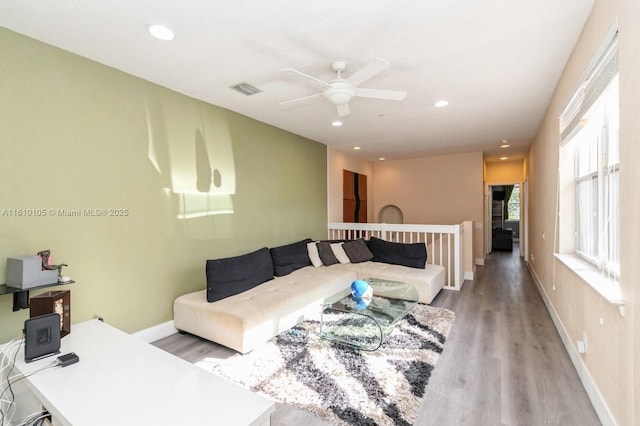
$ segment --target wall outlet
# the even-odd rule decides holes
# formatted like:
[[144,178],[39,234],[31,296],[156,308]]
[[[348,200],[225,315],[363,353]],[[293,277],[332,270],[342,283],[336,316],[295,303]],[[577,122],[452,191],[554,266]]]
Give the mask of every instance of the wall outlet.
[[587,352],[587,336],[585,332],[583,332],[583,339],[577,341],[577,348],[579,353],[582,354],[586,354]]
[[545,232],[542,232],[542,240],[545,240]]
[[530,256],[532,264],[533,263],[535,263],[535,258],[533,252]]

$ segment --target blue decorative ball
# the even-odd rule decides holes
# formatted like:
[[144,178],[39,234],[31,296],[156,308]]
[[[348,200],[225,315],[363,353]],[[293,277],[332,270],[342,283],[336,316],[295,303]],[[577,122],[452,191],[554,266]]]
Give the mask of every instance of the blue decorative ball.
[[354,298],[359,299],[364,295],[370,287],[368,283],[366,281],[362,280],[355,280],[351,285],[351,292]]
[[360,299],[356,299],[356,306],[358,310],[366,309],[369,305],[371,303],[371,299],[368,299],[362,298]]

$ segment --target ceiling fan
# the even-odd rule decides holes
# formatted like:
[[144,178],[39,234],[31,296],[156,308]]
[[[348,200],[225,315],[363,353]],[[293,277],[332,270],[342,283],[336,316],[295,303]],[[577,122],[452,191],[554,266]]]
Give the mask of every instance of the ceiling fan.
[[284,73],[302,77],[308,82],[321,90],[321,93],[280,102],[281,105],[289,104],[322,96],[329,100],[332,104],[336,105],[339,117],[342,117],[350,114],[349,102],[354,97],[361,97],[386,100],[402,101],[406,96],[406,92],[402,91],[357,87],[362,83],[372,78],[388,68],[392,65],[387,60],[378,57],[373,60],[346,79],[341,76],[347,67],[345,61],[337,61],[332,64],[332,68],[337,74],[337,78],[327,82],[314,77],[294,69],[289,68],[281,70]]

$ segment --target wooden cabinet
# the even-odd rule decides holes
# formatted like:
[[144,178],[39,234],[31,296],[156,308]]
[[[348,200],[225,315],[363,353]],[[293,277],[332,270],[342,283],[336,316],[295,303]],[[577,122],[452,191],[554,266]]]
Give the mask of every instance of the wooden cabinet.
[[61,291],[49,291],[30,298],[30,317],[34,317],[51,313],[56,313],[60,315],[60,336],[63,337],[69,334],[71,326],[70,311],[70,290],[65,290]]

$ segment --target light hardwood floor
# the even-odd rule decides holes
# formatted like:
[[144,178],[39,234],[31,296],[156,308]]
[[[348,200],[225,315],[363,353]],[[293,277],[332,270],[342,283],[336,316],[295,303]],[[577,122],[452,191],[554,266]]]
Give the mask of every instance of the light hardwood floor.
[[[536,425],[600,425],[599,421],[524,262],[519,256],[517,248],[512,252],[494,252],[487,257],[484,266],[478,266],[475,279],[466,282],[460,292],[443,290],[431,305],[454,310],[456,318],[442,354],[431,377],[416,425]],[[234,351],[193,336],[176,334],[154,344],[192,363],[209,357],[224,358],[234,355]],[[311,414],[283,404],[278,404],[271,421],[273,426],[296,425],[315,426],[329,424]]]

